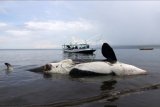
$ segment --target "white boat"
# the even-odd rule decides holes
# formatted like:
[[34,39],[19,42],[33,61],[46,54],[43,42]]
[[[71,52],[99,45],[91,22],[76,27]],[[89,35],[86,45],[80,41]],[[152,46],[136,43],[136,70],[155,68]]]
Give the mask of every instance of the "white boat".
[[95,49],[91,48],[90,48],[89,44],[72,44],[68,45],[62,45],[63,49],[64,52],[75,53],[82,53],[91,54],[96,51]]

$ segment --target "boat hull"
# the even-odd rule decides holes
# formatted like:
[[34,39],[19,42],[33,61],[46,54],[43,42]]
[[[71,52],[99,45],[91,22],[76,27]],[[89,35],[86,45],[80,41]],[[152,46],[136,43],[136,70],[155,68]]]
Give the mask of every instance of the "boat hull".
[[79,49],[75,49],[73,50],[64,50],[64,52],[71,53],[80,53],[91,54],[97,50],[91,49],[81,49],[83,50]]

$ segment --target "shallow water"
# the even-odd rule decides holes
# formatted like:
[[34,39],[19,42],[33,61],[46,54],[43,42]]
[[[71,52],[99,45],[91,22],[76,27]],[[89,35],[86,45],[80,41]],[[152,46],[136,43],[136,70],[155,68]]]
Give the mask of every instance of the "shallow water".
[[[93,55],[75,54],[71,54],[63,53],[62,50],[0,50],[0,106],[47,106],[67,106],[90,107],[149,107],[153,106],[155,107],[159,107],[160,103],[159,101],[160,91],[159,89],[147,90],[136,93],[131,92],[126,95],[117,96],[114,98],[109,99],[110,96],[106,95],[106,94],[110,93],[114,94],[114,92],[122,92],[128,89],[138,89],[145,86],[149,86],[153,84],[160,83],[160,65],[159,67],[160,59],[159,57],[160,53],[159,49],[150,50],[146,51],[141,51],[137,49],[115,49],[115,52],[119,61],[137,66],[148,71],[148,75],[128,76],[119,77],[115,76],[103,76],[93,77],[73,78],[67,75],[58,74],[54,74],[51,76],[44,75],[40,73],[36,73],[28,71],[28,69],[34,68],[45,64],[49,62],[54,62],[59,61],[63,59],[70,58],[76,60],[86,61],[91,61],[95,59],[104,59],[99,49]],[[4,62],[10,62],[14,67],[14,71],[7,71]]]

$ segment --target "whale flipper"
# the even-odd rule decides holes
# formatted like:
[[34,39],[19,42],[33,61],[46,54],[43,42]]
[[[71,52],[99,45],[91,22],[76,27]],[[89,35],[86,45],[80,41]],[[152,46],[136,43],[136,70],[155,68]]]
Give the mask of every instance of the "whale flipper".
[[113,63],[117,62],[117,59],[115,54],[113,50],[110,46],[109,44],[105,43],[104,42],[101,49],[102,55],[106,58],[108,58],[105,60],[111,63]]

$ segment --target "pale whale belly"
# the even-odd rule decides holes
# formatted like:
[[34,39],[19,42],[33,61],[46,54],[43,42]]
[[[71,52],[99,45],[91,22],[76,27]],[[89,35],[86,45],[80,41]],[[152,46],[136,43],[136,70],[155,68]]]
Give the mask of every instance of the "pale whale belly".
[[72,76],[91,76],[106,75],[113,74],[114,76],[114,72],[112,72],[110,65],[109,66],[108,62],[92,62],[88,63],[84,63],[80,64],[74,66],[73,69],[72,68],[69,74]]
[[118,62],[117,62],[113,64],[112,64],[108,62],[91,62],[89,63],[84,63],[76,65],[70,72],[70,75],[110,75],[108,74],[117,75],[133,75],[142,74],[146,74],[146,71],[139,68],[131,65]]

